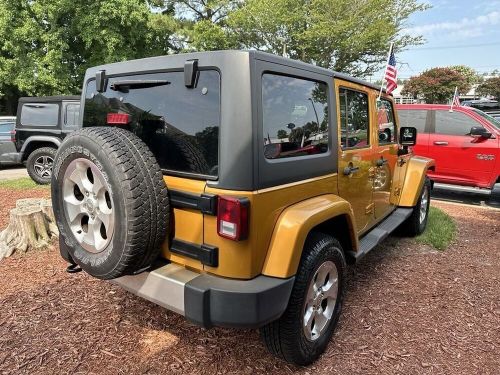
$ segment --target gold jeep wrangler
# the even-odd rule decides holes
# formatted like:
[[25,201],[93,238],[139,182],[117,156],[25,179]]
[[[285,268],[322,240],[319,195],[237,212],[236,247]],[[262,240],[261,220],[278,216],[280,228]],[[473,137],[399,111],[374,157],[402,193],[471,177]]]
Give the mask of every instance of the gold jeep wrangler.
[[255,51],[221,51],[157,57],[100,66],[87,70],[81,102],[80,130],[69,135],[61,145],[55,159],[52,186],[53,206],[61,236],[60,247],[63,258],[99,279],[111,279],[126,290],[185,316],[189,320],[208,328],[213,326],[259,328],[269,350],[287,361],[306,366],[324,352],[340,316],[345,287],[346,264],[356,262],[400,225],[410,235],[420,234],[426,226],[429,204],[430,184],[425,172],[434,165],[432,160],[413,156],[407,147],[415,143],[416,129],[399,127],[392,97],[383,93],[378,99],[379,87],[345,75],[311,65]]

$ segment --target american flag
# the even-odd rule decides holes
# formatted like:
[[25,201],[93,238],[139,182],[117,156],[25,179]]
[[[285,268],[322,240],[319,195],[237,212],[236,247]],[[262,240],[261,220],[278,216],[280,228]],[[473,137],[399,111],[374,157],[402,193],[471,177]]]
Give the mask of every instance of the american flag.
[[389,94],[395,89],[397,88],[397,77],[396,60],[394,54],[393,48],[391,45],[391,49],[389,58],[388,63],[386,69],[385,78],[387,82],[386,91]]

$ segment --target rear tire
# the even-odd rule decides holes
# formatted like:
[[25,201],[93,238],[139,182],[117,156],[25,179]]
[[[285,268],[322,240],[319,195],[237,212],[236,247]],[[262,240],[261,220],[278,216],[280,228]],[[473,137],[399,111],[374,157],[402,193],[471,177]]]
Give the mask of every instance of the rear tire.
[[[270,352],[286,361],[303,366],[311,364],[324,352],[330,340],[338,321],[341,311],[343,299],[346,268],[346,262],[340,243],[332,237],[321,233],[311,233],[306,241],[296,278],[287,309],[279,319],[266,325],[260,329],[262,339]],[[324,285],[318,289],[317,285]]]
[[420,196],[415,207],[414,207],[411,215],[402,225],[404,234],[408,236],[413,237],[419,235],[423,233],[426,227],[428,219],[430,203],[430,198],[431,184],[430,179],[426,176],[424,184],[420,193]]
[[160,168],[148,147],[134,134],[124,129],[99,127],[76,130],[64,140],[56,156],[52,185],[52,199],[54,211],[61,238],[67,246],[68,258],[72,260],[88,273],[97,278],[110,279],[141,271],[149,267],[159,255],[161,245],[166,237],[170,211],[167,191]]
[[50,147],[41,147],[43,148],[36,149],[28,156],[26,165],[29,176],[38,184],[44,185],[51,183],[52,169],[57,149]]

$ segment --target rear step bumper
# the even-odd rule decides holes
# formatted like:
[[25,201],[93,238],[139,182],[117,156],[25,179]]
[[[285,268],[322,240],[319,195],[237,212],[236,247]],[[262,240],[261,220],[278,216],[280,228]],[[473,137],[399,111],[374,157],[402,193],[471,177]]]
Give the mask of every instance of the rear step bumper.
[[257,328],[279,318],[286,309],[293,285],[294,278],[282,279],[264,276],[259,276],[251,280],[243,280],[227,279],[205,274],[199,274],[174,264],[169,264],[159,268],[133,276],[124,276],[111,281],[128,291],[161,306],[185,316],[188,320],[208,328],[214,326],[246,328]]

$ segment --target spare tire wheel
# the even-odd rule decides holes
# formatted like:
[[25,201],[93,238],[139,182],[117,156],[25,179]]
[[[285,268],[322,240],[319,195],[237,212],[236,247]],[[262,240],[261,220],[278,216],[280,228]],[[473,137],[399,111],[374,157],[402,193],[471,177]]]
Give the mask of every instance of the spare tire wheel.
[[166,237],[169,226],[169,205],[168,194],[159,165],[146,144],[131,132],[118,128],[95,127],[78,130],[70,134],[61,145],[55,159],[52,184],[52,200],[54,212],[61,237],[68,246],[69,255],[83,270],[95,277],[103,279],[110,279],[137,272],[149,267],[159,255],[161,245]]

